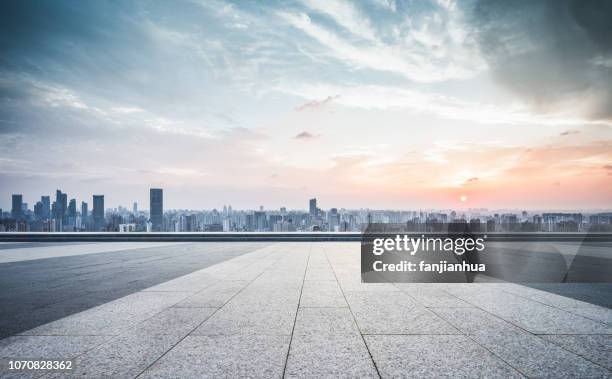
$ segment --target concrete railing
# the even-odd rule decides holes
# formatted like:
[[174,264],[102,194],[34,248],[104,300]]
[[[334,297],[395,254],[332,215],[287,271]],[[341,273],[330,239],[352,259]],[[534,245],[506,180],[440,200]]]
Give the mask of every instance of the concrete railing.
[[[361,241],[363,233],[355,232],[156,232],[152,233],[140,232],[123,233],[111,232],[59,232],[55,233],[37,232],[0,232],[0,242],[136,242],[140,241],[147,242],[175,242],[179,241],[190,242],[251,242],[255,241],[300,242],[314,242],[318,241],[325,242],[335,241],[340,242]],[[491,242],[523,242],[612,242],[612,233],[548,233],[542,232],[508,233],[493,232],[495,233],[479,233],[487,236],[487,240]],[[409,232],[404,234],[416,237],[423,235],[430,236],[446,236],[438,233]]]

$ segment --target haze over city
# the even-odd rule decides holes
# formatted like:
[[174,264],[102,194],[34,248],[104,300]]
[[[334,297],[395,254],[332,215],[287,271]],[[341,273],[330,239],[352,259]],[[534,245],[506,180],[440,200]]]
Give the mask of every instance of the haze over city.
[[105,194],[106,205],[147,204],[149,187],[164,187],[167,209],[210,209],[231,203],[236,209],[277,208],[304,209],[304,201],[314,194],[332,207],[408,209],[481,207],[515,209],[609,209],[612,204],[612,49],[610,24],[604,13],[589,12],[570,1],[526,2],[519,8],[502,1],[432,2],[305,0],[279,3],[266,2],[9,2],[0,14],[0,205],[9,210],[11,194],[18,193],[31,203],[59,188],[80,200],[90,200],[93,193]]

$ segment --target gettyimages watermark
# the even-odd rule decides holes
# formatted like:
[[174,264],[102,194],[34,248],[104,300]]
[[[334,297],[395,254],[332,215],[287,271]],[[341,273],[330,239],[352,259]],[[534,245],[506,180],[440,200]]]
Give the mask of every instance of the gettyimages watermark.
[[[403,224],[370,224],[363,234],[361,244],[361,261],[362,281],[372,283],[391,282],[454,283],[477,282],[557,283],[568,282],[612,282],[612,236],[604,234],[574,233],[570,234],[530,233],[489,233],[471,229],[469,224],[438,224],[433,228],[416,231]],[[607,244],[609,255],[601,254],[602,247]]]

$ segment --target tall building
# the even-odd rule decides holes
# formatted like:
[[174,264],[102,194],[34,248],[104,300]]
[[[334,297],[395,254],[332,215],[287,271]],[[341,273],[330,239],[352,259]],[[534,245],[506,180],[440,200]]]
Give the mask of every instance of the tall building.
[[68,206],[68,217],[72,218],[76,218],[76,199],[71,199]]
[[84,220],[86,220],[88,216],[88,203],[84,202],[82,202],[81,207],[81,218]]
[[150,188],[150,221],[152,225],[152,231],[157,232],[162,231],[163,225],[163,190],[158,188]]
[[66,224],[72,231],[76,225],[77,213],[76,203],[76,199],[71,199],[69,202],[67,213],[67,222]]
[[133,205],[133,213],[135,216],[138,212],[138,206],[137,202],[134,202]]
[[42,210],[42,217],[43,219],[47,219],[51,218],[51,213],[50,196],[41,196]]
[[85,230],[89,230],[91,224],[88,219],[88,203],[82,201],[81,206],[81,227]]
[[93,208],[92,212],[94,231],[100,231],[104,226],[104,195],[93,195]]
[[67,195],[60,190],[56,190],[56,213],[54,216],[54,218],[61,221],[65,223],[67,208],[68,204]]
[[12,205],[11,214],[12,218],[18,220],[23,218],[24,212],[23,213],[22,195],[20,194],[13,194],[12,197]]
[[310,199],[309,204],[309,213],[311,217],[316,217],[317,215],[317,202],[316,198],[312,198],[314,199]]
[[43,205],[41,201],[38,201],[34,206],[34,214],[35,220],[37,220],[38,221],[43,219]]

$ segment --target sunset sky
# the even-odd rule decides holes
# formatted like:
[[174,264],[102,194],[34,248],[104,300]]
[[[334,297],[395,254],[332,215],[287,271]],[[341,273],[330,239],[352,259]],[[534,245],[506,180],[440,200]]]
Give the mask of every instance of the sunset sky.
[[318,197],[320,207],[424,209],[474,207],[537,209],[612,209],[612,22],[612,2],[555,0],[545,1],[469,1],[319,0],[252,2],[198,1],[103,1],[1,1],[0,6],[0,207],[10,211],[10,194],[21,193],[30,205],[59,188],[78,200],[91,201],[91,194],[105,194],[107,206],[130,206],[134,200],[147,210],[149,187],[164,187],[165,208],[211,208],[229,204],[236,208],[306,208],[308,197]]

